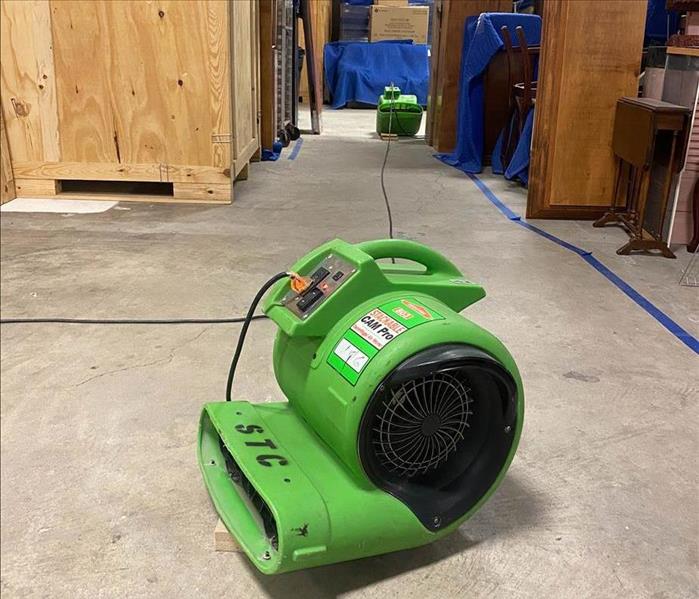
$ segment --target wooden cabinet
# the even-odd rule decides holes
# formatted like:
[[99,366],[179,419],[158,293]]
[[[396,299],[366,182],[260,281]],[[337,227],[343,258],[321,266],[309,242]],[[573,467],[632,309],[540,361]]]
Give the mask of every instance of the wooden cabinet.
[[615,171],[612,140],[616,102],[621,96],[635,96],[637,92],[647,4],[646,0],[578,0],[574,2],[547,0],[543,5],[543,27],[529,183],[527,216],[533,218],[597,218],[611,204]]
[[150,201],[231,201],[233,178],[247,173],[247,164],[259,148],[258,119],[258,77],[257,0],[228,1],[222,0],[140,2],[120,0],[36,0],[17,2],[1,2],[1,96],[17,194],[21,196],[128,195],[119,199],[144,199]]

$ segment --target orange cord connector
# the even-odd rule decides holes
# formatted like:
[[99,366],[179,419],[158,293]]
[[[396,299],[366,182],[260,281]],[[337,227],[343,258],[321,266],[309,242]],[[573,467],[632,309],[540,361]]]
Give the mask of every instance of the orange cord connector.
[[303,293],[311,285],[312,281],[309,277],[305,277],[298,274],[294,272],[290,272],[290,285],[292,290],[298,294]]

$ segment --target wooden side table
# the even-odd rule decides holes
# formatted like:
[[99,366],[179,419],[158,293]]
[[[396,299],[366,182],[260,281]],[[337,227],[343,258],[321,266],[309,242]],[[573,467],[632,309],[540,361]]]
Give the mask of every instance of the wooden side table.
[[649,98],[623,97],[617,103],[612,146],[617,162],[613,201],[610,210],[594,223],[595,228],[611,223],[621,224],[630,235],[629,242],[617,250],[617,254],[626,255],[635,250],[660,250],[664,257],[675,258],[664,239],[665,214],[674,175],[682,169],[683,158],[689,130],[690,110],[685,107]]

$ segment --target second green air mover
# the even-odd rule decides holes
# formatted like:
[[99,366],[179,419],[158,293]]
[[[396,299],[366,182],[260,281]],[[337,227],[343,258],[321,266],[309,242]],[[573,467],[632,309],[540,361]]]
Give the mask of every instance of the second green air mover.
[[[275,376],[289,402],[259,404],[237,401],[206,404],[200,419],[199,460],[205,483],[221,519],[259,570],[271,574],[359,558],[423,545],[449,534],[480,507],[500,483],[515,453],[523,421],[523,390],[516,365],[501,341],[458,313],[486,295],[482,287],[465,280],[461,272],[443,256],[421,244],[403,240],[377,240],[353,245],[336,239],[312,251],[296,263],[292,270],[309,278],[309,287],[297,294],[286,281],[279,281],[271,290],[263,310],[278,326],[273,358]],[[389,258],[403,259],[394,264],[381,259]]]
[[399,136],[414,136],[418,131],[422,122],[423,108],[418,104],[417,96],[401,94],[401,89],[392,85],[384,87],[384,93],[379,98],[376,114],[376,130],[379,135],[393,134]]

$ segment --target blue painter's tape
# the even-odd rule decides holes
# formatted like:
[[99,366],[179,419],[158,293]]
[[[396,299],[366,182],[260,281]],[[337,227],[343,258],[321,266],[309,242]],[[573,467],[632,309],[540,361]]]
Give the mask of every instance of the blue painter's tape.
[[492,204],[509,220],[537,234],[578,255],[589,265],[600,273],[684,344],[699,355],[699,340],[681,326],[596,258],[590,252],[563,240],[540,228],[525,221],[500,200],[488,187],[488,186],[475,175],[467,173],[470,178]]
[[300,137],[295,143],[293,148],[288,157],[289,160],[295,160],[299,153],[301,149],[301,147],[303,143],[303,138]]
[[603,264],[592,255],[584,255],[582,258],[605,277],[656,320],[681,341],[696,353],[699,354],[699,340],[692,335],[651,302]]
[[592,252],[585,250],[563,240],[532,224],[520,219],[516,222],[523,227],[571,251],[581,256],[587,256],[592,254]]
[[466,173],[487,198],[490,202],[494,204],[502,214],[511,220],[519,220],[522,218],[518,215],[507,206],[488,188],[486,184],[475,175],[470,173]]

